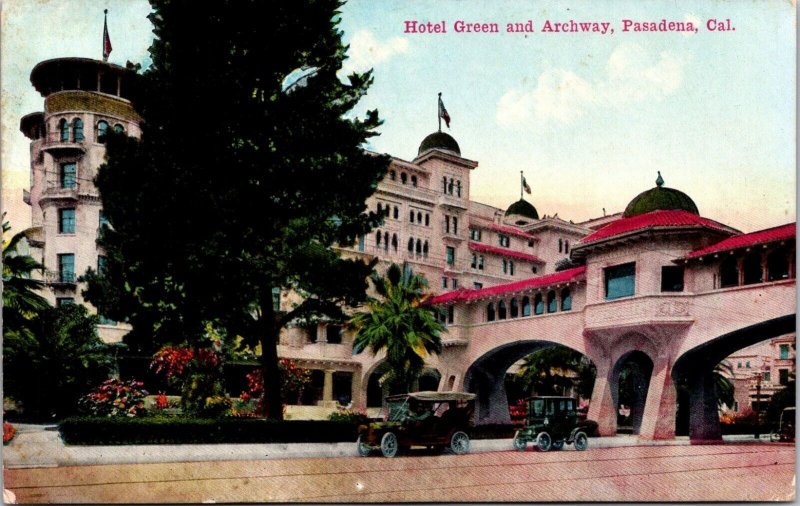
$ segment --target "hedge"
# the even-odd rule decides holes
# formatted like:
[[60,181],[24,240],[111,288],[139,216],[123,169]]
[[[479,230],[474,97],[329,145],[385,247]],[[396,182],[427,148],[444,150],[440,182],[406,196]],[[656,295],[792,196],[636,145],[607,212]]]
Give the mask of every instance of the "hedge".
[[[230,418],[208,419],[181,417],[149,417],[133,418],[111,417],[74,417],[63,420],[58,426],[63,441],[70,445],[196,444],[264,443],[353,442],[357,439],[357,425],[352,423],[314,420],[291,420],[281,421],[250,418]],[[513,437],[515,428],[510,425],[479,425],[470,429],[470,436],[474,439],[501,439]]]
[[351,442],[357,439],[357,426],[351,423],[311,420],[293,420],[281,421],[262,419],[230,418],[206,419],[183,417],[144,417],[140,418],[90,417],[74,417],[63,420],[59,425],[59,430],[64,443],[74,445],[108,445],[250,443],[325,442]]

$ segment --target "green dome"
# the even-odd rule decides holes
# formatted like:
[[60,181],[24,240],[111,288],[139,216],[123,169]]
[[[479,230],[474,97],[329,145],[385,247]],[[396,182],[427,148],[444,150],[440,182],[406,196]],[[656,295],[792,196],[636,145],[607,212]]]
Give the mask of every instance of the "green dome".
[[511,204],[505,213],[506,216],[513,215],[518,215],[537,220],[539,219],[538,213],[535,207],[531,204],[523,199]]
[[428,150],[436,148],[452,152],[460,156],[461,152],[458,144],[454,138],[448,134],[443,132],[435,132],[425,137],[419,147],[418,155],[420,155]]
[[675,189],[663,187],[664,182],[659,172],[658,178],[656,182],[657,186],[638,195],[630,202],[623,213],[623,217],[629,217],[647,213],[656,210],[683,210],[699,216],[698,208],[692,199],[684,193]]

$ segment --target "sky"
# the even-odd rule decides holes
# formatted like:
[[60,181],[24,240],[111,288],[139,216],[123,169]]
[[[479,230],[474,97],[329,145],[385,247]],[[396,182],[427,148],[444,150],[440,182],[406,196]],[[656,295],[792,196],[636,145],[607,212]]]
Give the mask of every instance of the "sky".
[[[668,187],[680,189],[693,198],[701,214],[747,232],[792,222],[796,219],[796,59],[796,5],[786,0],[743,1],[619,0],[571,1],[349,0],[342,10],[340,27],[350,48],[343,72],[374,69],[374,83],[356,113],[376,108],[385,122],[367,148],[412,161],[423,138],[437,129],[437,95],[439,91],[452,121],[448,132],[458,141],[463,157],[479,162],[471,177],[471,199],[505,209],[520,196],[520,170],[533,190],[529,199],[540,213],[578,221],[620,211],[639,193],[653,187],[659,170]],[[101,59],[103,8],[109,9],[108,26],[113,48],[109,61],[122,65],[128,60],[148,66],[152,32],[148,19],[149,3],[139,0],[3,0],[2,9],[0,76],[2,83],[2,155],[3,207],[23,221],[29,213],[19,196],[29,177],[28,141],[18,130],[20,116],[42,109],[43,100],[29,83],[30,71],[37,62],[54,57],[77,56]],[[623,32],[623,19],[641,22],[692,22],[698,32]],[[541,31],[548,19],[551,23],[610,22],[608,33],[549,33]],[[458,20],[470,23],[498,23],[499,33],[455,33]],[[405,33],[406,21],[444,23],[447,33]],[[530,22],[534,33],[506,33],[506,23]],[[707,20],[716,20],[736,30],[707,31]]]

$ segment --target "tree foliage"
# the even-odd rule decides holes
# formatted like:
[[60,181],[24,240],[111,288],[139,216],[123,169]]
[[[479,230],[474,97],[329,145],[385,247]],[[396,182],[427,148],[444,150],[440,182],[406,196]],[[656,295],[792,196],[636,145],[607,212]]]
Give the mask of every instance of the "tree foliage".
[[107,347],[99,338],[96,331],[97,317],[88,313],[84,306],[69,304],[39,312],[30,322],[31,333],[5,334],[3,344],[3,364],[4,394],[21,403],[26,417],[37,419],[59,418],[74,413],[81,397],[108,377],[112,364]]
[[44,288],[44,282],[32,277],[35,272],[45,269],[42,265],[29,255],[25,254],[21,251],[21,245],[30,232],[30,228],[15,234],[6,240],[6,237],[10,230],[9,222],[3,222],[2,226],[3,242],[2,258],[3,266],[3,334],[5,338],[25,333],[30,338],[30,327],[31,321],[37,313],[49,307],[49,302],[37,292]]
[[524,389],[538,395],[562,395],[574,388],[580,397],[587,399],[591,397],[596,374],[595,368],[589,359],[581,353],[563,346],[554,346],[539,350],[525,357],[517,376]]
[[[367,210],[364,203],[386,171],[389,158],[364,152],[364,145],[380,124],[377,111],[368,111],[362,120],[352,112],[372,82],[371,73],[351,74],[345,83],[336,76],[347,53],[337,26],[339,0],[280,1],[270,5],[269,15],[263,15],[263,3],[256,0],[222,0],[208,3],[188,0],[151,0],[155,39],[151,47],[152,63],[135,85],[133,103],[145,119],[140,140],[109,134],[106,164],[99,169],[97,183],[110,224],[99,239],[108,254],[104,273],[89,272],[86,296],[106,317],[129,320],[135,330],[125,339],[132,349],[153,352],[165,343],[195,343],[209,321],[224,329],[229,336],[241,335],[249,346],[261,345],[266,415],[282,417],[277,352],[279,330],[293,320],[315,313],[341,315],[341,306],[362,303],[371,266],[357,260],[342,260],[331,245],[349,245],[380,223],[381,217]],[[273,293],[292,289],[305,297],[302,303],[291,308],[273,305]],[[300,67],[317,69],[290,91],[283,90],[285,77]]]
[[409,392],[423,370],[426,358],[432,353],[440,353],[442,349],[440,334],[445,328],[436,318],[437,310],[433,307],[422,304],[427,295],[427,282],[424,277],[415,274],[409,269],[401,269],[397,264],[391,264],[384,277],[374,272],[370,279],[379,298],[372,298],[367,304],[366,311],[356,314],[350,322],[357,332],[353,346],[356,354],[370,348],[374,355],[385,350],[388,373],[380,380],[399,385]]

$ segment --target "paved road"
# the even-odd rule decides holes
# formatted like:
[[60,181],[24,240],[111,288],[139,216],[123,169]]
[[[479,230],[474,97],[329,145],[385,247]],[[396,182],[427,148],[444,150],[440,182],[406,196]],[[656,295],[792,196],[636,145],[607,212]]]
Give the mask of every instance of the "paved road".
[[709,446],[668,446],[597,448],[582,452],[571,450],[547,453],[506,451],[464,455],[431,455],[420,452],[392,459],[351,457],[245,461],[136,464],[20,469],[5,469],[5,487],[15,492],[17,501],[25,503],[258,502],[447,502],[508,501],[751,501],[792,500],[795,496],[795,445],[757,444],[742,445],[726,444]]

